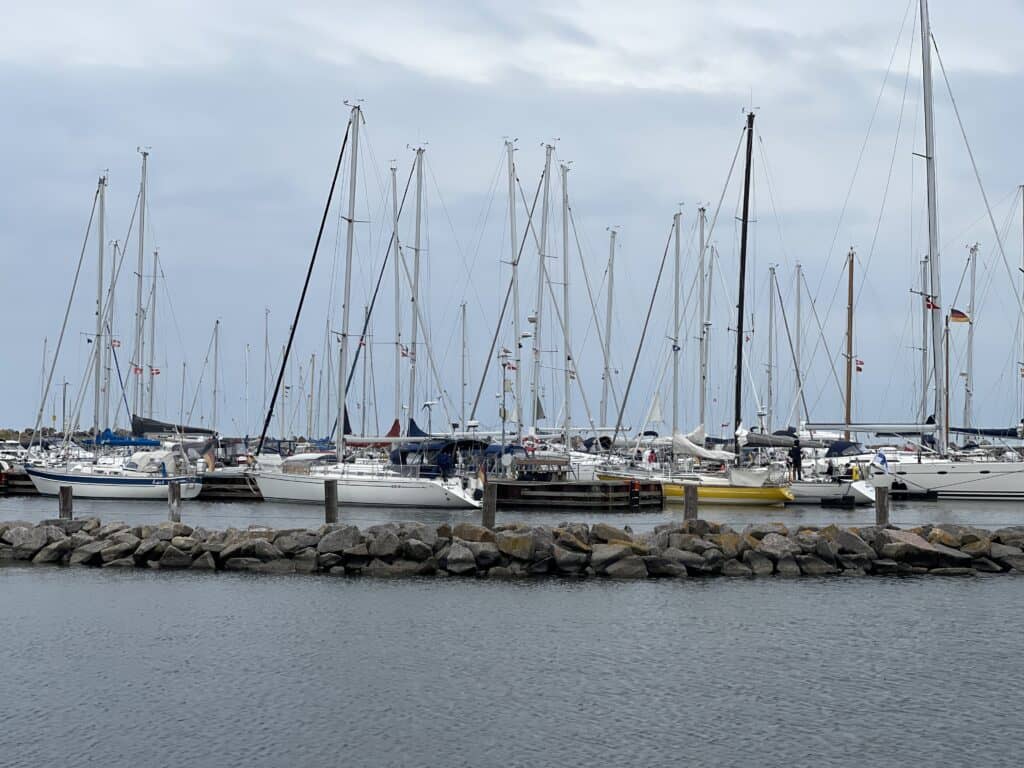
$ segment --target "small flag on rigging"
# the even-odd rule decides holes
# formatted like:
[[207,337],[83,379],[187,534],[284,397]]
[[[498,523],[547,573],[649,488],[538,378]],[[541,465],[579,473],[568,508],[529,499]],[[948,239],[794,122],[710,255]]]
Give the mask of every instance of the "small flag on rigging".
[[953,323],[970,323],[971,320],[967,313],[966,313],[953,307],[950,312],[949,317],[949,321]]

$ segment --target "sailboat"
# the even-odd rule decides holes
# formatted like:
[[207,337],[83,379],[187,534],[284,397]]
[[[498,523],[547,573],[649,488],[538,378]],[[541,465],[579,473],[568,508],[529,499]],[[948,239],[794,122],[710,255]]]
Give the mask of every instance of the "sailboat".
[[[348,371],[352,263],[353,259],[359,132],[362,115],[361,106],[352,106],[342,154],[351,140],[351,151],[346,240],[345,280],[338,375],[339,389],[337,425],[337,449],[335,461],[328,463],[312,460],[274,462],[265,456],[258,456],[260,465],[255,479],[263,497],[269,500],[303,503],[324,503],[326,498],[325,481],[337,481],[337,498],[339,506],[365,506],[476,509],[481,506],[472,489],[459,478],[430,478],[404,474],[390,466],[376,461],[356,462],[346,456],[347,432],[346,404],[349,380]],[[305,297],[305,287],[295,316],[273,397],[268,408],[260,441],[260,450],[263,445]],[[417,261],[420,253],[421,204],[423,185],[423,148],[416,148],[416,233],[415,252]],[[415,349],[420,306],[416,301],[417,285],[414,277],[412,349]],[[400,263],[397,226],[398,212],[394,213],[395,224],[390,247],[397,269]],[[411,369],[410,398],[415,391],[415,368]],[[314,249],[310,270],[318,252]],[[327,215],[325,208],[321,236]]]

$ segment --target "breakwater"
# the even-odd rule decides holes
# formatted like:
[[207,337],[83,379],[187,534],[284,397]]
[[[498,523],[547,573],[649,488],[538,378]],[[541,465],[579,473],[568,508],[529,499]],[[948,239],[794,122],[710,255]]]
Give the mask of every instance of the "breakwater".
[[102,523],[97,517],[72,520],[49,520],[34,524],[18,521],[0,522],[0,562],[117,568],[182,569],[280,574],[299,573],[351,576],[465,576],[504,578],[552,575],[632,579],[651,578],[931,574],[953,576],[1024,571],[1024,525],[990,530],[950,524],[902,529],[891,527],[788,527],[780,523],[752,524],[738,531],[725,524],[699,520],[665,524],[642,534],[607,524],[568,523],[551,527],[517,523],[496,526],[493,530],[467,522],[434,526],[419,522],[387,523],[360,529],[354,525],[330,524],[314,529],[231,529],[217,531],[175,522],[133,526],[122,522]]

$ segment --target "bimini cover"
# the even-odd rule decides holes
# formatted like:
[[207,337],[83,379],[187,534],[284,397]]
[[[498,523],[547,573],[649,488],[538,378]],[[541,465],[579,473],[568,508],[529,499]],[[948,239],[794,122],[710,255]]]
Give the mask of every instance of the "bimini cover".
[[660,438],[654,442],[659,445],[671,445],[675,453],[711,461],[729,462],[735,459],[735,454],[729,451],[703,448],[699,443],[703,442],[705,436],[702,425],[687,435],[676,433],[670,438]]

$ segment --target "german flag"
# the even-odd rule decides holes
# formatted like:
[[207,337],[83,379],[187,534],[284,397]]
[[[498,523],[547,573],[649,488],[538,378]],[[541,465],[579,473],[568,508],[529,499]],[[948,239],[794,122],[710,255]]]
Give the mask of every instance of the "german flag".
[[950,310],[949,321],[952,323],[970,323],[971,320],[967,313],[954,308]]

